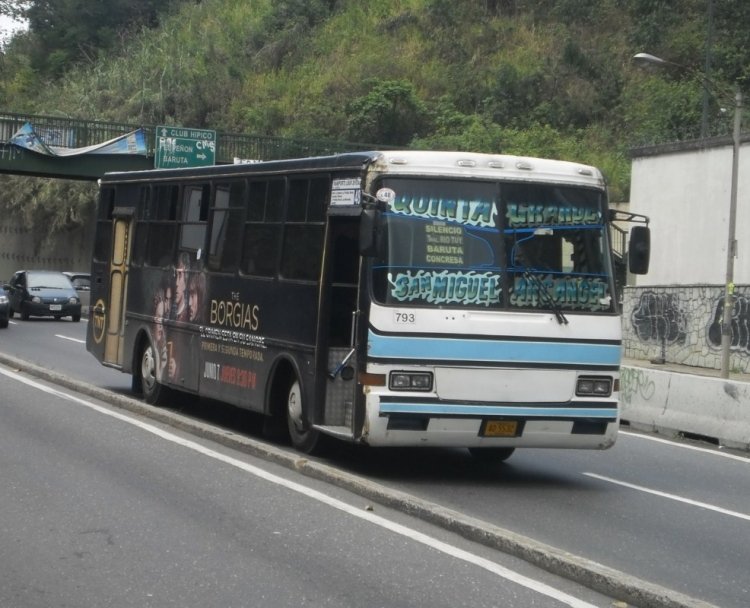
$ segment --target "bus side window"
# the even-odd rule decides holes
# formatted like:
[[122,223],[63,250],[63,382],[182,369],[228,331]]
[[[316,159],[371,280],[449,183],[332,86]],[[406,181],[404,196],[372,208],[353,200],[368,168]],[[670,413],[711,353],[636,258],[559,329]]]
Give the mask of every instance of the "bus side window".
[[181,231],[180,244],[180,250],[195,252],[204,248],[207,228],[210,188],[208,184],[186,186],[183,191],[182,216],[183,223]]
[[100,192],[99,197],[96,236],[94,244],[93,255],[94,259],[98,261],[108,261],[110,253],[109,248],[109,240],[111,233],[110,227],[114,205],[115,192],[113,187],[103,187]]
[[142,185],[140,190],[138,212],[136,216],[136,224],[133,238],[132,259],[133,264],[141,266],[146,262],[146,254],[148,247],[148,224],[146,220],[148,211],[151,203],[151,188],[147,185]]
[[319,279],[321,269],[324,232],[324,223],[320,211],[326,204],[330,187],[328,178],[290,179],[287,209],[287,220],[285,224],[281,265],[281,276],[288,279],[314,281]]
[[245,192],[245,181],[239,180],[233,182],[217,185],[214,194],[214,202],[211,211],[211,229],[209,247],[208,269],[216,271],[232,272],[236,270],[242,235],[242,215]]
[[178,187],[174,184],[155,188],[151,203],[152,214],[148,226],[148,249],[146,261],[150,266],[165,267],[174,264],[175,250],[178,226],[177,215]]
[[242,272],[252,275],[270,277],[276,274],[277,263],[281,233],[284,189],[285,181],[281,179],[269,179],[250,182],[247,220],[244,227],[241,266]]

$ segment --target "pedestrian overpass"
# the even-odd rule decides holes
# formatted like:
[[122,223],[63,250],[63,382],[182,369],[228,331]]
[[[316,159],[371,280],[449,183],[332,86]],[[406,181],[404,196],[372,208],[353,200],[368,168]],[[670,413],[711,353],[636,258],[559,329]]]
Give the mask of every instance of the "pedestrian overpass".
[[[42,115],[23,114],[0,111],[0,173],[79,180],[97,180],[106,172],[154,169],[156,127]],[[332,141],[295,139],[224,133],[216,133],[215,164],[229,164],[242,160],[267,160],[333,154],[341,152],[370,149],[374,146]],[[117,139],[120,146],[102,146]],[[130,145],[137,139],[140,145]]]

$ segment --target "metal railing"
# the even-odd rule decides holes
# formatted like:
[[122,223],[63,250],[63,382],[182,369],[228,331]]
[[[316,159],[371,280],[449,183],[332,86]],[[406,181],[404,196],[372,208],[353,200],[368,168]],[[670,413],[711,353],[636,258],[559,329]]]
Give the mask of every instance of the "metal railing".
[[615,256],[624,261],[627,251],[627,244],[628,232],[611,222],[610,226],[611,230],[612,250]]
[[[145,131],[149,157],[154,155],[156,125],[136,125],[114,122],[77,119],[66,117],[5,112],[0,112],[0,141],[7,142],[25,123],[30,123],[38,136],[48,145],[70,148],[79,148],[101,143],[141,128]],[[226,163],[233,163],[236,158],[246,160],[266,160],[334,154],[343,152],[390,148],[389,146],[328,140],[300,139],[217,132],[216,162],[221,164]]]

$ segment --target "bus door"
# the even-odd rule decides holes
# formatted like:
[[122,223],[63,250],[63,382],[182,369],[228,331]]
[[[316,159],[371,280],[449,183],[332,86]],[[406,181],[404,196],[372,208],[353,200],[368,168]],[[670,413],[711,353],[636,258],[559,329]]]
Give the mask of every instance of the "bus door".
[[119,365],[123,365],[123,344],[128,272],[130,260],[133,226],[133,208],[117,208],[113,209],[112,248],[109,269],[109,286],[108,309],[105,315],[106,325],[104,355],[104,362]]
[[354,405],[356,393],[356,355],[354,349],[355,313],[357,309],[359,262],[358,235],[359,217],[329,216],[326,258],[327,270],[324,275],[326,279],[322,286],[320,330],[323,334],[318,343],[326,345],[325,359],[319,363],[326,366],[325,392],[323,424],[328,432],[351,438],[353,431]]

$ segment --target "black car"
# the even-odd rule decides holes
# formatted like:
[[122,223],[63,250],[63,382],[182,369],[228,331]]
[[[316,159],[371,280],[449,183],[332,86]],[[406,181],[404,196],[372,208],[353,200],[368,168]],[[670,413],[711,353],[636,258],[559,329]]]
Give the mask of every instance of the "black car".
[[4,286],[9,293],[11,319],[16,312],[20,313],[22,319],[26,320],[31,316],[51,316],[57,319],[68,316],[77,323],[81,318],[81,302],[78,295],[69,278],[61,272],[57,271],[33,270],[22,270],[15,273],[9,284]]
[[10,312],[10,308],[8,295],[4,289],[0,286],[0,328],[7,328],[9,324]]

